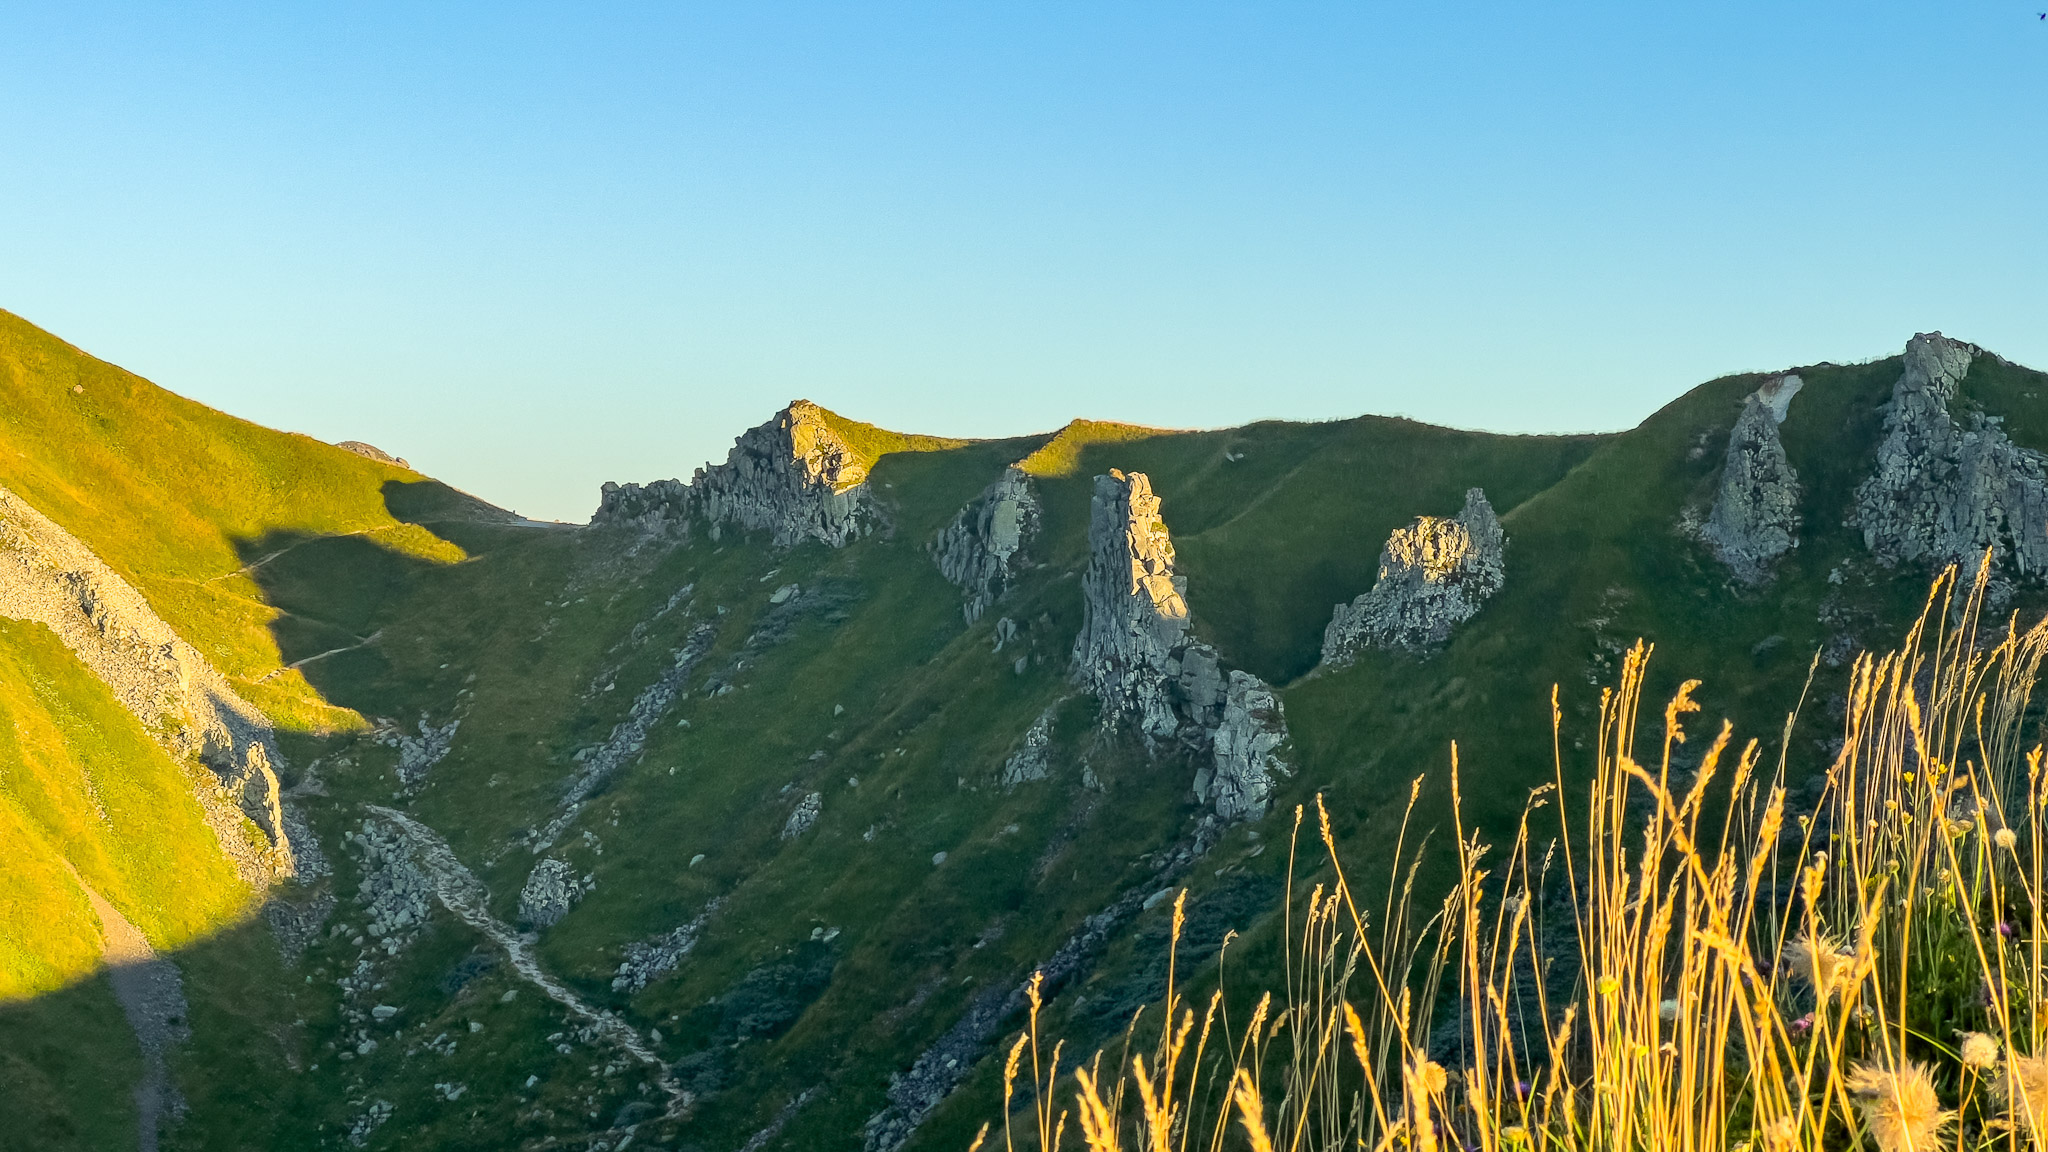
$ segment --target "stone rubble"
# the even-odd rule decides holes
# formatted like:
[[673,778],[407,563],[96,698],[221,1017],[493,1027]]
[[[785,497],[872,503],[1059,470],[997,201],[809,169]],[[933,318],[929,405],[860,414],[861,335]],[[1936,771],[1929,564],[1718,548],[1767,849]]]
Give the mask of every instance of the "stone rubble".
[[711,624],[702,623],[692,630],[682,646],[673,651],[669,666],[637,696],[625,719],[616,724],[604,743],[579,750],[573,758],[579,769],[565,790],[562,809],[534,839],[531,848],[536,855],[552,846],[581,810],[583,804],[612,776],[639,758],[649,734],[685,692],[690,675],[710,649],[717,633]]
[[[268,719],[236,692],[227,679],[153,611],[143,596],[74,537],[10,491],[0,487],[0,615],[47,625],[133,716],[176,757],[197,757],[218,781],[218,791],[201,789],[198,796],[219,842],[246,880],[261,891],[276,879],[317,872],[317,853],[309,841],[297,855],[276,771],[281,761]],[[268,841],[268,851],[254,852],[243,830],[252,822]]]
[[618,966],[611,984],[611,990],[638,993],[655,980],[675,969],[694,948],[709,920],[722,904],[722,899],[712,899],[697,917],[667,933],[647,941],[628,944],[625,949],[625,960]]
[[813,791],[803,796],[788,818],[780,834],[781,839],[788,840],[797,838],[810,828],[821,814],[823,797],[821,792]]
[[2015,445],[1994,416],[1974,415],[1966,430],[1949,409],[1980,348],[1933,333],[1916,334],[1905,349],[1903,370],[1885,410],[1884,436],[1878,448],[1875,472],[1857,489],[1853,520],[1876,559],[1887,567],[1909,562],[1939,567],[1954,563],[1972,574],[1989,548],[1995,566],[2022,577],[2048,572],[2048,456]]
[[738,437],[724,464],[697,469],[689,485],[670,479],[645,485],[605,483],[592,524],[658,530],[702,518],[711,522],[714,540],[721,525],[768,532],[776,547],[787,547],[812,539],[838,548],[872,529],[880,520],[879,509],[865,483],[868,466],[826,420],[824,410],[806,400],[796,400],[771,420]]
[[944,578],[963,589],[966,622],[972,624],[1009,589],[1026,562],[1026,550],[1039,529],[1041,505],[1031,476],[1013,466],[963,509],[929,547]]
[[1348,604],[1338,604],[1324,635],[1323,662],[1338,667],[1349,663],[1367,647],[1425,653],[1442,646],[1456,626],[1471,618],[1504,583],[1505,535],[1481,488],[1468,489],[1463,508],[1457,518],[1419,517],[1413,525],[1393,531],[1382,553],[1378,577],[1372,588]]
[[1794,373],[1769,379],[1745,400],[1743,409],[1729,436],[1722,475],[1714,504],[1699,534],[1718,559],[1742,582],[1756,586],[1768,578],[1773,562],[1798,545],[1800,486],[1777,431],[1803,381]]
[[446,757],[452,748],[452,742],[460,724],[460,718],[452,718],[442,725],[434,726],[424,712],[418,723],[419,736],[415,737],[396,730],[387,730],[379,735],[380,742],[398,749],[400,756],[395,770],[402,786],[411,788],[423,781],[428,771]]
[[[1272,689],[1250,673],[1222,668],[1215,648],[1188,635],[1190,624],[1184,578],[1175,575],[1173,546],[1145,474],[1114,471],[1096,478],[1090,525],[1090,563],[1083,580],[1084,626],[1074,645],[1075,679],[1102,701],[1104,725],[1133,724],[1148,744],[1170,737],[1213,760],[1197,776],[1197,796],[1231,820],[1263,816],[1273,773],[1286,770],[1273,750],[1286,740],[1285,722]],[[1239,706],[1236,715],[1230,710],[1234,692]]]
[[588,874],[579,879],[567,861],[557,857],[548,857],[540,861],[531,872],[519,896],[518,909],[521,920],[539,929],[546,929],[560,922],[583,896],[595,887],[594,877]]

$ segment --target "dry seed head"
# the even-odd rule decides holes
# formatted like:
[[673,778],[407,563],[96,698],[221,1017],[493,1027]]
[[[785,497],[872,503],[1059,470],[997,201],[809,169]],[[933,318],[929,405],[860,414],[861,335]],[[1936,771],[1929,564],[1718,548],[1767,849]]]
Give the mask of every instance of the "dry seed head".
[[2034,1135],[2048,1134],[2048,1054],[2038,1053],[2030,1056],[2013,1055],[2007,1062],[2007,1074],[2001,1093],[2018,1122]]
[[1994,842],[1998,848],[2009,851],[2013,849],[2017,842],[2017,834],[2010,828],[2000,828],[1993,835]]
[[1824,934],[1809,932],[1793,942],[1787,949],[1785,960],[1795,976],[1813,988],[1817,997],[1824,1001],[1832,997],[1861,975],[1864,962],[1860,956],[1843,950],[1838,942]]
[[1854,1098],[1869,1133],[1881,1152],[1929,1152],[1936,1147],[1941,1133],[1955,1115],[1943,1109],[1925,1065],[1908,1061],[1900,1070],[1886,1070],[1868,1064],[1853,1067],[1845,1084]]
[[1961,1034],[1960,1056],[1963,1063],[1971,1068],[1986,1069],[1995,1067],[1999,1060],[2000,1048],[1997,1040],[1985,1034],[1976,1032],[1965,1032]]

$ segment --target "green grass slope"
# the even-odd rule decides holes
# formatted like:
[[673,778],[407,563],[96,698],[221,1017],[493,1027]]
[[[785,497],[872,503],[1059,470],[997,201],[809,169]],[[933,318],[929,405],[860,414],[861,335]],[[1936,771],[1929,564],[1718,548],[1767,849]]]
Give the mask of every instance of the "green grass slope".
[[417,479],[417,475],[296,434],[276,432],[187,400],[75,348],[13,314],[0,310],[0,485],[6,485],[82,540],[148,598],[154,608],[280,723],[303,728],[347,724],[351,719],[324,704],[295,671],[283,671],[268,626],[275,615],[245,568],[263,559],[239,553],[236,543],[279,533],[363,536],[401,553],[445,561],[460,559],[460,551],[391,515],[381,496],[386,481]]

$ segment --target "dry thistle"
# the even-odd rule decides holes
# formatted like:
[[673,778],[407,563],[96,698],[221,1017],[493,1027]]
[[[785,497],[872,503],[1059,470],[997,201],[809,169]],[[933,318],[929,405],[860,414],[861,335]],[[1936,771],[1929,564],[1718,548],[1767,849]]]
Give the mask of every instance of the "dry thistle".
[[2007,1063],[2007,1074],[2001,1088],[2008,1108],[2013,1112],[2015,1121],[2038,1139],[2045,1134],[2044,1129],[2048,1129],[2048,1053],[2038,1053],[2030,1056],[2012,1055]]
[[1923,1152],[1936,1148],[1941,1133],[1955,1115],[1943,1108],[1925,1065],[1910,1061],[1898,1070],[1888,1070],[1869,1065],[1857,1065],[1851,1071],[1845,1083],[1861,1114],[1866,1128],[1881,1152]]
[[1997,1040],[1985,1034],[1976,1032],[1961,1032],[1960,1059],[1967,1066],[1979,1069],[1987,1069],[1997,1066],[2001,1049]]
[[1812,987],[1818,1000],[1824,1003],[1832,998],[1860,975],[1862,965],[1857,955],[1843,949],[1838,941],[1822,933],[1808,932],[1787,947],[1784,959],[1795,977]]

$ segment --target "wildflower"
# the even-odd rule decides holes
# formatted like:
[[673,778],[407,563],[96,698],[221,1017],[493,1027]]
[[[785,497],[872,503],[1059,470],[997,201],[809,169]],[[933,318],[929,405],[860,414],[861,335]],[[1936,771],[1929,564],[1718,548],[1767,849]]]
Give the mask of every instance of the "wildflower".
[[2017,834],[2010,828],[1999,828],[1993,835],[1994,844],[1999,848],[2010,851],[2014,848],[2017,842]]
[[1515,1084],[1515,1092],[1518,1099],[1526,1099],[1533,1088],[1529,1082],[1518,1080]]
[[1604,997],[1613,995],[1619,990],[1620,984],[1619,980],[1611,975],[1603,975],[1597,980],[1596,985],[1597,992]]
[[1815,1014],[1810,1011],[1790,1023],[1790,1029],[1795,1037],[1803,1037],[1810,1032],[1815,1023]]
[[2029,1056],[2013,1055],[2008,1061],[2006,1078],[2001,1092],[2018,1122],[2037,1137],[2048,1133],[2048,1052]]
[[1866,1064],[1853,1067],[1846,1083],[1861,1113],[1866,1128],[1881,1152],[1918,1152],[1935,1148],[1942,1129],[1953,1119],[1954,1113],[1944,1110],[1924,1064],[1909,1062],[1897,1070],[1887,1070]]
[[2016,927],[2011,921],[2000,921],[1997,926],[1997,930],[2002,937],[2009,939],[2014,937],[2016,931]]
[[1971,1068],[1986,1069],[1995,1067],[1999,1059],[1999,1043],[1994,1038],[1979,1032],[1962,1032],[1961,1037],[1960,1057],[1963,1063]]

